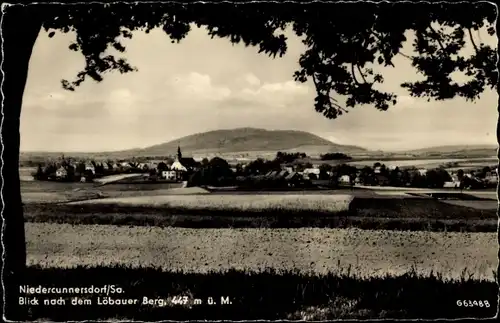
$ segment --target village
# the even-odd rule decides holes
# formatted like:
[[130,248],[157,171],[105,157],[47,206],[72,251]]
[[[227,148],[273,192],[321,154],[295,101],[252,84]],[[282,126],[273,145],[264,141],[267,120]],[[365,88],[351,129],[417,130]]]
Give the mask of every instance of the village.
[[192,157],[184,157],[179,146],[175,158],[169,157],[164,160],[143,162],[136,159],[100,162],[92,160],[77,161],[62,155],[57,161],[49,161],[44,165],[39,164],[37,170],[32,175],[35,180],[75,182],[91,182],[111,176],[124,175],[122,181],[157,183],[185,183],[190,186],[237,187],[242,189],[331,188],[342,186],[376,186],[473,189],[494,188],[499,184],[496,166],[484,166],[466,170],[449,167],[454,165],[444,165],[434,168],[418,168],[414,166],[387,166],[379,162],[374,162],[372,166],[361,167],[350,164],[346,155],[337,154],[345,159],[330,161],[316,161],[308,157],[303,153],[288,153],[278,152],[273,160],[267,160],[260,158],[246,162],[239,161],[232,164],[220,157],[206,158],[197,161]]

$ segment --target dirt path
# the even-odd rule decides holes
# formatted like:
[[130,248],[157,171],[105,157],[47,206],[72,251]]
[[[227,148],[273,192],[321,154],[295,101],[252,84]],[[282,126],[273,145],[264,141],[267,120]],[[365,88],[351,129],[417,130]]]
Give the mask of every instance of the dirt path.
[[493,272],[498,263],[496,233],[452,233],[373,231],[354,229],[202,229],[143,227],[122,227],[107,225],[77,225],[38,223],[26,223],[28,263],[49,266],[70,266],[80,264],[94,265],[101,264],[124,264],[149,266],[154,265],[166,268],[202,271],[232,268],[258,270],[264,266],[312,271],[319,273],[352,266],[351,272],[365,276],[383,275],[387,273],[402,274],[415,265],[419,272],[428,273],[431,269],[447,277],[459,277],[465,267],[477,277],[493,280]]

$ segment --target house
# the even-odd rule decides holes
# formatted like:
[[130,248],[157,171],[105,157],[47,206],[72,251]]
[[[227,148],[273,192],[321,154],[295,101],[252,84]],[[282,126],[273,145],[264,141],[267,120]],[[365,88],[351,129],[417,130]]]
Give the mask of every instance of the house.
[[286,166],[282,169],[284,170],[288,172],[288,173],[292,173],[294,171],[293,167],[289,166]]
[[177,172],[175,171],[169,170],[165,170],[163,171],[162,172],[161,177],[167,180],[176,180],[177,178]]
[[423,169],[419,169],[417,170],[419,174],[419,175],[424,176],[427,174],[427,169],[421,168]]
[[191,157],[180,157],[182,158],[178,158],[178,160],[183,166],[189,170],[195,170],[200,167],[201,164]]
[[287,170],[282,170],[282,171],[278,173],[275,177],[277,179],[283,179],[287,176],[289,172],[285,171]]
[[61,179],[66,178],[67,178],[68,174],[68,173],[65,167],[62,166],[60,167],[56,170],[56,177]]
[[374,168],[374,173],[376,174],[380,174],[381,172],[381,168],[382,167],[378,166]]
[[340,183],[345,184],[349,184],[350,182],[350,176],[348,175],[344,175],[340,176],[338,180],[339,182]]
[[91,163],[87,163],[86,162],[85,167],[86,172],[87,170],[93,172],[91,173],[95,174],[95,168],[93,164]]
[[174,161],[170,167],[171,170],[181,172],[186,172],[187,170],[187,168],[181,163],[177,160],[175,161]]
[[278,171],[273,171],[269,173],[264,176],[269,179],[274,179],[279,173]]
[[302,175],[296,172],[291,172],[285,177],[285,181],[286,181],[289,187],[294,187],[301,183],[301,182],[303,179]]
[[318,168],[306,168],[303,173],[307,175],[312,174],[314,174],[318,176],[320,175],[320,169]]
[[459,188],[460,186],[460,182],[456,181],[446,181],[448,182],[444,182],[443,188]]

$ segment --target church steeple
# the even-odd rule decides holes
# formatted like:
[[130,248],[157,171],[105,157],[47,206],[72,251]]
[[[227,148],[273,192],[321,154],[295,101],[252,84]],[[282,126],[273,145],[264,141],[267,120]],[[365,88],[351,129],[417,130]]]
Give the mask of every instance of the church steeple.
[[180,161],[182,159],[182,155],[180,145],[178,145],[177,154],[177,159]]

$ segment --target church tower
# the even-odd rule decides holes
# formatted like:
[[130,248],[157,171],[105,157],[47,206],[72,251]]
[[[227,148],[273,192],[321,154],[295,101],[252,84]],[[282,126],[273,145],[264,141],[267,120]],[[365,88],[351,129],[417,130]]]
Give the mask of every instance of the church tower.
[[180,147],[180,146],[179,144],[177,151],[177,159],[180,161],[182,159],[182,155]]

